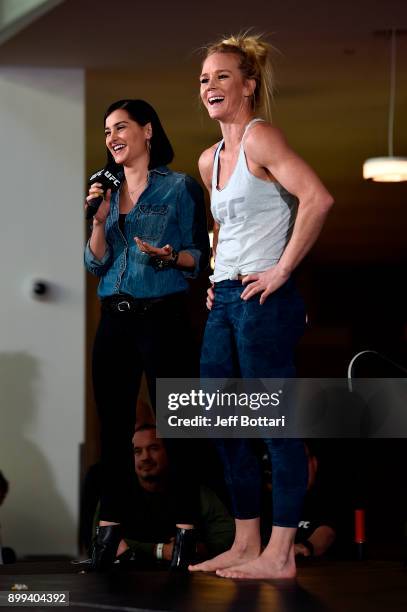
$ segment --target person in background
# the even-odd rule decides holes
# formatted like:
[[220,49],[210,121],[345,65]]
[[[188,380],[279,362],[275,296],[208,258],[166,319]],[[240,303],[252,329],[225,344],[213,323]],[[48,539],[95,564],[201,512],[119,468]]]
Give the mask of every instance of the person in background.
[[[337,535],[340,509],[340,495],[334,483],[330,483],[320,477],[319,462],[311,443],[305,443],[305,449],[308,462],[308,484],[301,516],[296,534],[294,549],[296,557],[317,557],[326,554],[331,548],[335,541]],[[272,527],[272,509],[270,492],[272,491],[272,470],[266,453],[263,457],[264,465],[264,497],[262,507],[261,523],[262,541],[266,545],[271,535]]]
[[[129,494],[125,516],[122,523],[123,538],[118,545],[117,557],[121,562],[132,561],[144,566],[167,565],[172,561],[176,533],[175,527],[177,486],[174,486],[178,476],[171,467],[168,455],[162,439],[157,436],[156,427],[152,424],[142,424],[136,428],[133,438],[135,476],[132,491],[133,495]],[[231,546],[234,536],[234,521],[219,498],[209,487],[201,485],[199,489],[199,508],[196,525],[197,533],[197,558],[204,559],[223,552]],[[185,464],[190,461],[191,457],[184,457]],[[99,519],[97,510],[95,524]]]

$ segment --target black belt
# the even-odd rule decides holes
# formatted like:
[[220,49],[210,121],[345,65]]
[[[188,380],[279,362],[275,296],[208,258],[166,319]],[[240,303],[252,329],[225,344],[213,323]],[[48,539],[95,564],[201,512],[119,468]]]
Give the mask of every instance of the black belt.
[[121,314],[128,313],[144,314],[158,307],[163,306],[163,307],[175,304],[181,304],[184,297],[184,292],[173,294],[166,296],[154,298],[134,298],[133,296],[126,294],[115,294],[101,299],[101,305],[102,311]]

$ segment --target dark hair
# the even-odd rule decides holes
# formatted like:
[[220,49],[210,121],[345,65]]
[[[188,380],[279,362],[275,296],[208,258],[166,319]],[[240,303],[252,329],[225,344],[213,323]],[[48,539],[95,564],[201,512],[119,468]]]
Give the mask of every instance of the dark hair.
[[[136,121],[140,126],[144,126],[148,123],[151,123],[152,130],[149,169],[153,169],[157,167],[171,163],[174,157],[174,151],[156,112],[151,105],[142,100],[136,99],[123,99],[115,102],[110,105],[104,115],[104,126],[108,116],[116,110],[121,109],[125,110],[132,120]],[[108,163],[114,163],[113,157],[108,150]]]

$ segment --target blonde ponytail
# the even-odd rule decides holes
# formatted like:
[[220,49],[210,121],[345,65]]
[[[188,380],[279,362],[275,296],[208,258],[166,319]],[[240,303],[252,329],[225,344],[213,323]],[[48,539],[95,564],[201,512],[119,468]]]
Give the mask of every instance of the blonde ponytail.
[[236,35],[232,35],[209,45],[206,49],[206,57],[215,53],[232,53],[238,55],[240,59],[239,69],[245,79],[254,79],[256,83],[256,88],[253,95],[252,102],[252,110],[257,113],[263,114],[265,118],[271,121],[271,111],[273,96],[273,73],[271,59],[272,45],[262,40],[261,35],[249,35],[246,33]]

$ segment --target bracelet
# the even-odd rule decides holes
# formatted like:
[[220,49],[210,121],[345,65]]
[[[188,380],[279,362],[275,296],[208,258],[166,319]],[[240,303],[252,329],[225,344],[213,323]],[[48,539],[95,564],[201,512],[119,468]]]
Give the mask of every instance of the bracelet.
[[179,256],[179,252],[174,249],[172,249],[171,258],[171,262],[174,267],[177,264]]
[[169,259],[163,259],[162,257],[158,256],[152,258],[152,262],[155,269],[160,270],[176,266],[179,256],[179,252],[172,248],[172,250]]
[[162,560],[163,558],[163,551],[164,543],[158,543],[156,546],[156,552],[155,550],[156,559],[158,560]]

